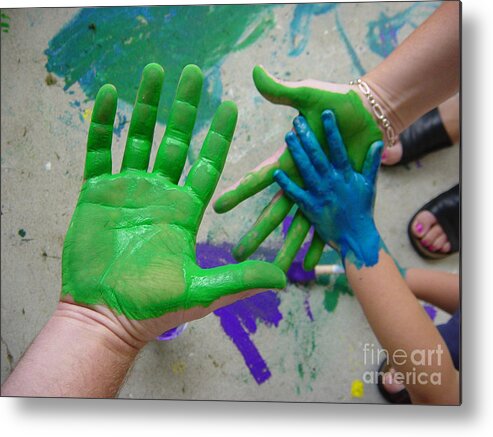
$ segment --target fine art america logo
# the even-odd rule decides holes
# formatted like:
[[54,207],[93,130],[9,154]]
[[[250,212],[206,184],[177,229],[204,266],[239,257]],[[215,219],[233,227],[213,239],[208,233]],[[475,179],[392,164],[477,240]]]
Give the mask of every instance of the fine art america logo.
[[[364,363],[367,368],[378,369],[381,363],[385,360],[387,365],[392,364],[396,366],[406,366],[409,370],[405,372],[395,370],[392,375],[392,380],[394,383],[408,385],[422,384],[441,385],[441,372],[433,372],[420,370],[424,366],[433,366],[435,369],[440,368],[444,351],[439,343],[435,349],[415,349],[410,352],[402,349],[397,349],[391,353],[384,349],[369,343],[365,343],[363,347]],[[379,375],[383,378],[385,372],[380,372],[377,370],[368,370],[364,372],[362,379],[366,384],[377,384]]]

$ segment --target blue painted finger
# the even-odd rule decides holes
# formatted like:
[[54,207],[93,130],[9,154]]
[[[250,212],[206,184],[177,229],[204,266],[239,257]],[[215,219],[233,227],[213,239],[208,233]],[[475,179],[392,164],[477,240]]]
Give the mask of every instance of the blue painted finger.
[[330,159],[334,167],[340,170],[346,171],[352,169],[348,158],[348,154],[336,123],[335,117],[333,111],[327,110],[322,113],[322,122],[326,135],[329,151]]
[[299,139],[294,132],[291,131],[286,134],[285,139],[287,146],[304,181],[308,189],[315,188],[317,185],[317,173],[310,160],[307,154],[300,143]]
[[329,170],[330,164],[314,133],[303,116],[297,116],[293,122],[294,127],[303,147],[311,162],[318,172],[324,174]]
[[300,201],[300,203],[304,201],[306,196],[306,192],[295,183],[288,177],[284,171],[280,170],[276,170],[273,176],[276,181],[288,196],[289,197],[296,202]]
[[382,141],[376,141],[371,145],[366,157],[362,171],[362,173],[370,184],[374,185],[376,182],[377,176],[381,161],[381,157],[384,144]]

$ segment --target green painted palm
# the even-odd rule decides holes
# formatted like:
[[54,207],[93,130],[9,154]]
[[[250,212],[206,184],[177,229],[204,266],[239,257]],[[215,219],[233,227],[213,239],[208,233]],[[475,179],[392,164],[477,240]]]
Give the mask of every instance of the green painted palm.
[[[286,279],[280,269],[269,263],[254,261],[202,270],[196,263],[195,248],[197,233],[205,210],[219,180],[234,132],[237,116],[236,106],[231,102],[224,102],[217,110],[199,156],[183,185],[178,185],[191,139],[204,77],[198,67],[190,65],[183,70],[164,136],[158,151],[153,171],[148,171],[149,160],[164,72],[158,64],[150,64],[144,70],[131,121],[121,172],[112,175],[111,142],[117,99],[116,89],[111,85],[104,85],[97,95],[89,131],[84,184],[65,240],[62,265],[63,296],[70,296],[76,303],[105,306],[129,319],[138,320],[156,318],[168,313],[208,307],[221,298],[253,289],[284,288]],[[192,319],[207,312],[195,311]],[[188,318],[182,314],[180,322]]]

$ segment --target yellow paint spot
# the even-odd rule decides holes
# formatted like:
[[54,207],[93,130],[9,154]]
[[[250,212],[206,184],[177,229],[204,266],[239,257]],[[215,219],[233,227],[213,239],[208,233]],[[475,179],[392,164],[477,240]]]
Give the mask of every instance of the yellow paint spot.
[[364,395],[364,385],[363,381],[357,379],[352,382],[351,389],[351,396],[355,398],[362,398]]
[[86,120],[91,117],[92,113],[92,108],[88,108],[84,110],[82,115],[83,115],[84,120]]
[[186,370],[186,366],[184,362],[178,361],[172,364],[172,372],[176,375],[182,375],[185,371]]

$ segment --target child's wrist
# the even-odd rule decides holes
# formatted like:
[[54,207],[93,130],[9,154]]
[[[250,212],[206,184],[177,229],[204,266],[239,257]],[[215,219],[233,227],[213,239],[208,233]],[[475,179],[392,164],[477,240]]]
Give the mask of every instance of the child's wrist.
[[372,221],[358,227],[356,234],[345,238],[343,243],[341,246],[341,255],[345,263],[347,259],[358,268],[365,267],[370,267],[376,264],[378,261],[380,249],[385,246],[376,227],[372,219]]

